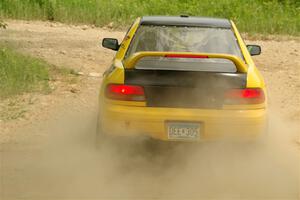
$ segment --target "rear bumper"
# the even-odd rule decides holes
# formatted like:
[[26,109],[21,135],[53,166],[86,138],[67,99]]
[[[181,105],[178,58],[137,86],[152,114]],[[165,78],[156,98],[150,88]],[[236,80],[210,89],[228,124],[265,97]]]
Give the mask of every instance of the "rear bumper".
[[214,140],[219,138],[235,136],[246,138],[252,138],[260,135],[266,131],[266,109],[240,110],[219,110],[197,109],[158,108],[148,107],[142,107],[118,105],[108,105],[102,108],[101,113],[100,122],[103,130],[106,134],[123,136],[136,135],[140,135],[149,136],[156,139],[165,140],[169,140],[167,132],[166,122],[170,121],[191,122],[197,122],[201,123],[201,127],[200,140]]

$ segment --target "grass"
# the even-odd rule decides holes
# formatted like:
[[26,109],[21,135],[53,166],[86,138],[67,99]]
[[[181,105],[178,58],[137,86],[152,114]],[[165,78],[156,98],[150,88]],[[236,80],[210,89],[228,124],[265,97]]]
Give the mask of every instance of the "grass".
[[174,15],[187,14],[197,16],[206,16],[223,17],[233,19],[242,32],[266,34],[278,34],[300,36],[300,0],[204,0],[145,0],[62,0],[1,0],[0,9],[0,17],[33,20],[45,20],[58,21],[66,23],[78,23],[93,24],[97,26],[103,26],[113,22],[115,27],[122,27],[131,23],[137,16],[152,15]]
[[0,43],[0,121],[7,121],[24,117],[28,109],[28,105],[33,104],[35,95],[31,95],[34,93],[47,94],[56,88],[53,88],[49,85],[51,81],[61,80],[67,84],[75,84],[78,82],[78,78],[74,70],[63,67],[58,67],[50,64],[40,59],[23,54],[15,50],[14,44]]
[[0,29],[6,29],[7,28],[7,24],[0,19]]
[[35,92],[47,94],[52,91],[49,85],[49,81],[56,81],[58,78],[67,84],[73,84],[78,82],[77,72],[72,69],[62,66],[56,66],[48,63],[44,60],[20,53],[16,51],[13,43],[8,44],[0,42],[0,100],[10,97],[30,92]]
[[41,60],[25,55],[19,53],[10,48],[0,44],[0,99],[4,99],[12,96],[22,94],[26,92],[42,92],[46,93],[50,89],[48,84],[49,76],[49,64]]

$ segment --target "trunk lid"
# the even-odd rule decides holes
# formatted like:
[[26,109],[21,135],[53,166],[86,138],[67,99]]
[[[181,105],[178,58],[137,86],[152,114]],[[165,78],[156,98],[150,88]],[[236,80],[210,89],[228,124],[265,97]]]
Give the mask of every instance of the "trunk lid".
[[206,72],[177,71],[165,70],[153,70],[131,69],[125,69],[125,84],[143,86],[145,90],[146,101],[146,105],[150,107],[163,107],[196,108],[203,108],[218,109],[222,108],[224,101],[224,93],[228,90],[234,88],[246,88],[246,73],[228,73]]

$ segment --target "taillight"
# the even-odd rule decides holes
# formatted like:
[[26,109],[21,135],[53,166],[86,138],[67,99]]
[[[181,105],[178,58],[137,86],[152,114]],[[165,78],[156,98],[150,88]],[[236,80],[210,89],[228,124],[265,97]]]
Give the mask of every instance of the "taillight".
[[140,86],[133,85],[115,84],[109,84],[106,89],[106,96],[111,99],[117,100],[132,101],[145,101],[145,95],[144,88]]
[[259,104],[264,102],[265,100],[265,96],[263,90],[258,88],[247,88],[245,89],[232,89],[226,92],[225,95],[225,104]]

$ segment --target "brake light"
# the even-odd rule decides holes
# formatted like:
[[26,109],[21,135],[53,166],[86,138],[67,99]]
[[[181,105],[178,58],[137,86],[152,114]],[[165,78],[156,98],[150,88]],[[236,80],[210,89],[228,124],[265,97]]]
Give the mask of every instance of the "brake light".
[[263,90],[258,88],[247,88],[245,89],[232,89],[226,92],[225,95],[225,104],[259,104],[264,102],[265,100],[265,96]]
[[183,54],[169,54],[164,56],[167,58],[209,58],[208,56],[202,55],[197,55]]
[[106,96],[111,99],[117,100],[132,101],[145,101],[145,97],[144,88],[140,86],[133,85],[115,84],[109,84],[106,89]]

